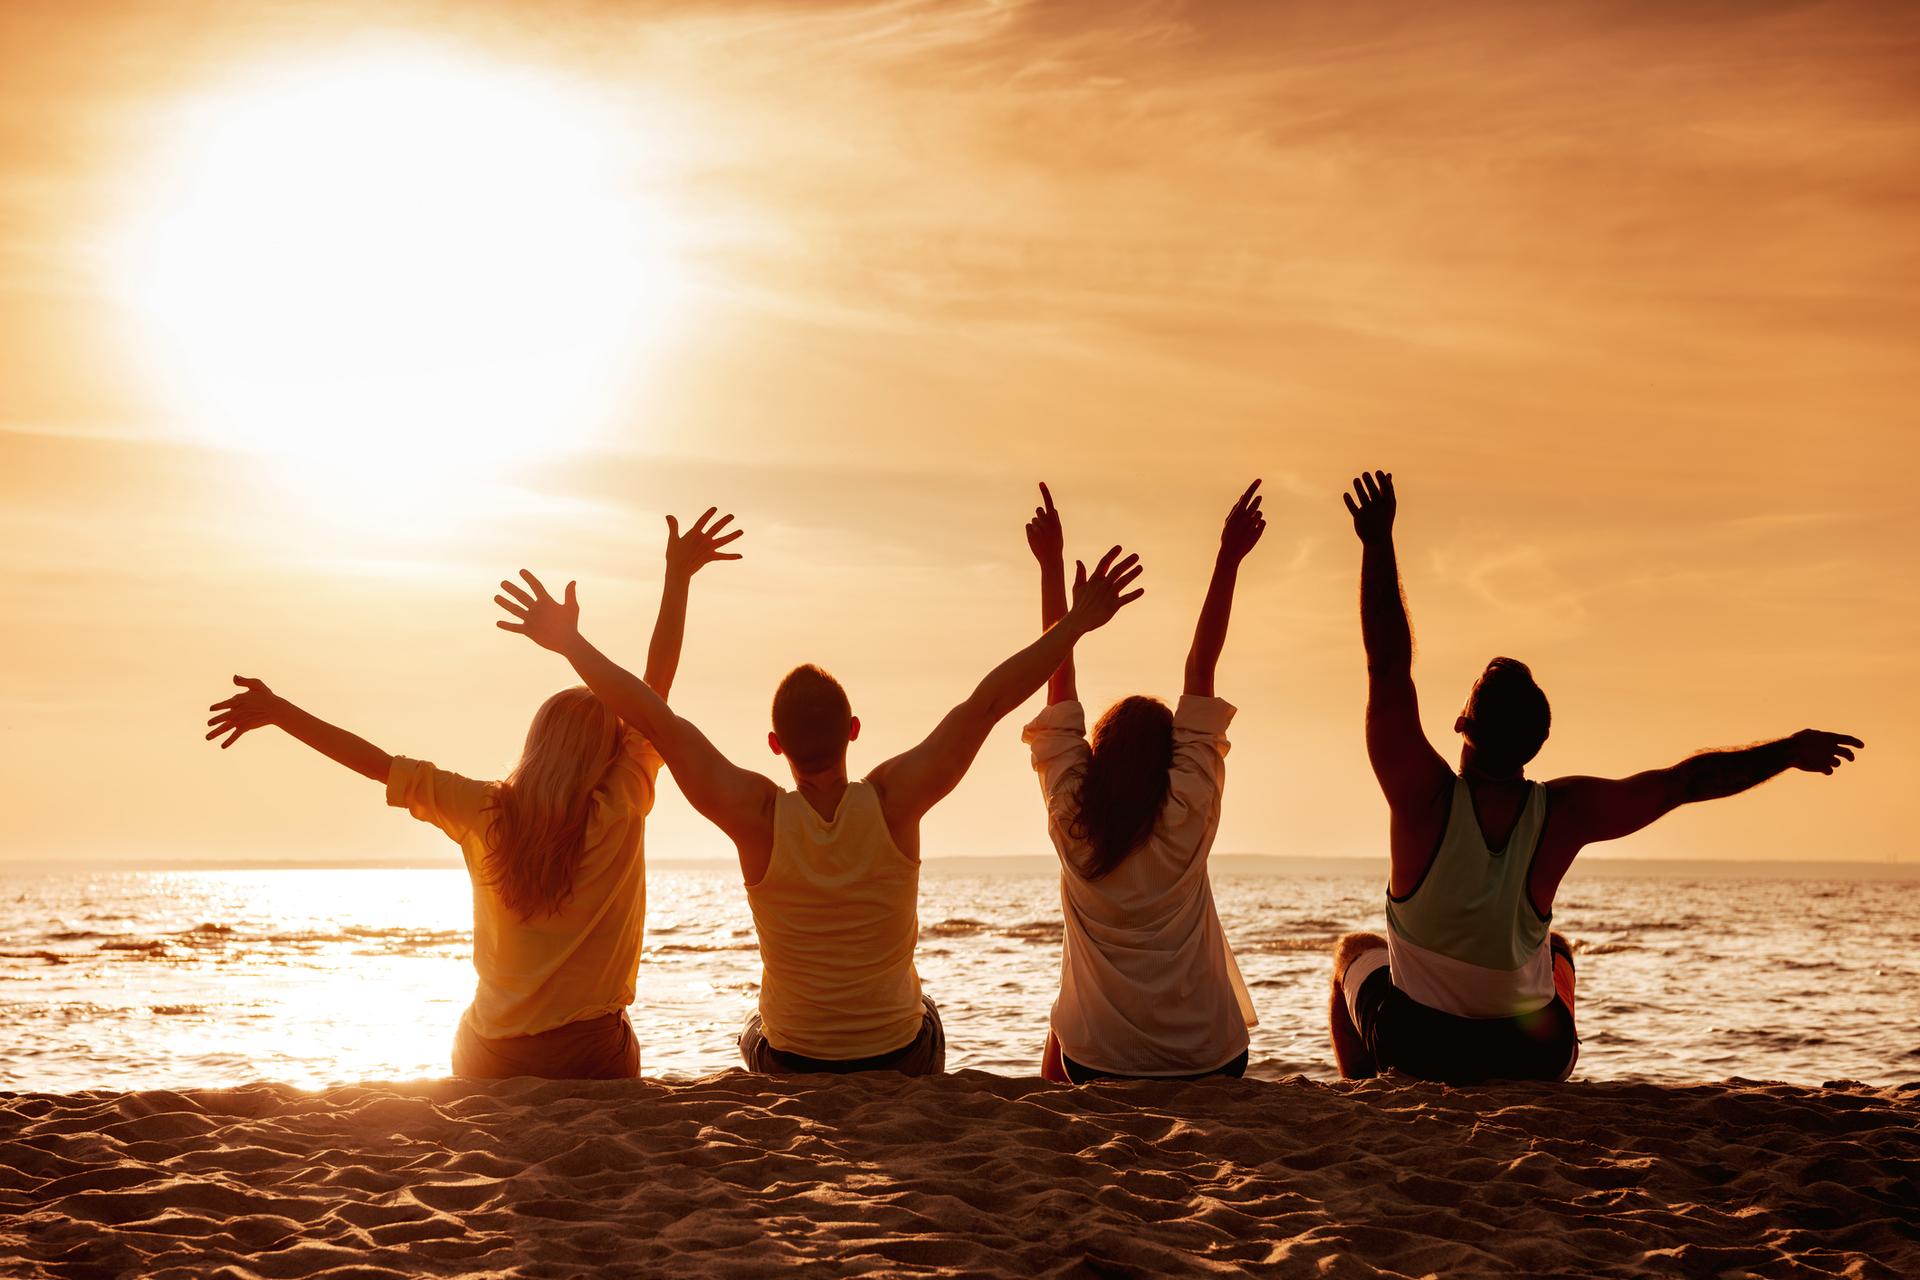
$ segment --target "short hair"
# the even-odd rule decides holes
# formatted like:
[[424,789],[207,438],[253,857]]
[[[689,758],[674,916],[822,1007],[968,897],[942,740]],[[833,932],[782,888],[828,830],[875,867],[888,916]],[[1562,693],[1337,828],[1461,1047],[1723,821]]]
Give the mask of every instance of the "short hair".
[[1463,714],[1466,724],[1463,731],[1484,765],[1496,771],[1519,770],[1537,755],[1549,735],[1552,720],[1549,702],[1525,663],[1506,657],[1494,657],[1476,681]]
[[779,684],[773,698],[771,712],[773,728],[784,754],[801,770],[825,768],[842,758],[850,740],[852,712],[844,687],[829,673],[815,664],[804,664],[790,671]]

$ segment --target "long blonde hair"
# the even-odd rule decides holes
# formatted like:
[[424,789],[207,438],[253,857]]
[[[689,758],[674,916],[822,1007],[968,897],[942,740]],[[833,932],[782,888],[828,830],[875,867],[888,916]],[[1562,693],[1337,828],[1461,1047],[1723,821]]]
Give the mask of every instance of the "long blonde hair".
[[579,685],[554,694],[535,712],[520,760],[493,798],[483,878],[522,920],[558,913],[570,899],[584,848],[592,795],[614,766],[622,748],[622,723],[589,689]]

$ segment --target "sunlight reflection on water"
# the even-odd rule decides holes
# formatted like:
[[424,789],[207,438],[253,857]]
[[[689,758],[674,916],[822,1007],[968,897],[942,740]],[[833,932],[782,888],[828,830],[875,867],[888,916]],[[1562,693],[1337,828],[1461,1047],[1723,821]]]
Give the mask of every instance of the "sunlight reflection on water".
[[[0,1068],[12,1089],[185,1086],[272,1079],[306,1085],[444,1075],[453,1029],[471,994],[469,895],[463,871],[376,870],[75,874],[6,879],[0,899]],[[1579,942],[1584,1077],[1765,1078],[1810,1083],[1846,1077],[1881,1083],[1920,1078],[1920,963],[1908,886],[1887,883],[1596,879],[1567,889],[1555,923]],[[948,1024],[950,1066],[1033,1074],[1057,977],[1060,928],[1056,881],[1046,874],[952,874],[930,865],[923,883],[919,967]],[[633,1014],[648,1076],[698,1076],[738,1065],[732,1041],[757,990],[758,964],[750,916],[735,873],[718,869],[651,871],[647,939]],[[1252,876],[1218,875],[1217,900],[1263,1021],[1253,1034],[1254,1074],[1330,1076],[1324,1040],[1327,948],[1345,930],[1379,927],[1379,887],[1363,875]]]

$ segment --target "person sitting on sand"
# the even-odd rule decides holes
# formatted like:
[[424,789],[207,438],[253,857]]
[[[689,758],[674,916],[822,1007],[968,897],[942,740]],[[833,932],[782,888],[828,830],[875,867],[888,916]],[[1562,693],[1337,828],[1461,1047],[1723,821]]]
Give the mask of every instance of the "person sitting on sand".
[[[214,705],[208,740],[225,735],[223,750],[251,729],[271,723],[314,750],[386,787],[388,803],[436,826],[460,845],[473,886],[475,997],[460,1020],[451,1057],[454,1075],[487,1079],[527,1076],[561,1079],[629,1078],[640,1074],[640,1050],[628,1017],[642,945],[645,898],[643,832],[661,759],[650,743],[586,688],[565,689],[549,698],[534,716],[519,763],[503,782],[480,782],[417,760],[396,756],[297,707],[256,679],[235,676],[245,692]],[[692,574],[708,562],[741,558],[723,548],[741,535],[710,509],[683,535],[670,515],[664,586],[644,677],[660,699],[667,696],[679,661]]]
[[[1047,806],[1049,834],[1060,860],[1064,931],[1060,991],[1053,1006],[1042,1075],[1077,1084],[1103,1078],[1193,1078],[1244,1075],[1254,1009],[1217,916],[1207,859],[1218,828],[1232,705],[1214,695],[1215,672],[1225,641],[1239,566],[1265,531],[1256,479],[1228,514],[1186,665],[1183,694],[1175,711],[1149,695],[1126,696],[1103,713],[1089,742],[1071,654],[1051,675],[1047,707],[1023,731]],[[1053,625],[1066,611],[1062,524],[1046,484],[1040,485],[1043,503],[1027,526],[1027,541],[1041,567],[1042,627]]]
[[1361,611],[1369,680],[1365,744],[1391,815],[1387,935],[1349,934],[1336,944],[1330,1013],[1333,1048],[1343,1077],[1360,1078],[1390,1068],[1449,1084],[1499,1079],[1565,1079],[1576,1061],[1573,958],[1566,938],[1548,929],[1557,888],[1583,846],[1633,834],[1682,804],[1736,795],[1790,768],[1829,774],[1864,744],[1848,735],[1811,730],[1748,748],[1705,752],[1673,766],[1623,778],[1561,777],[1541,784],[1523,773],[1549,736],[1550,706],[1525,663],[1496,656],[1479,676],[1454,727],[1464,740],[1458,773],[1450,769],[1423,733],[1411,671],[1412,639],[1391,536],[1398,501],[1390,473],[1359,476],[1344,499],[1363,547]]
[[877,766],[861,781],[849,782],[846,754],[861,727],[840,684],[818,666],[798,666],[783,679],[774,695],[769,746],[789,763],[794,790],[734,764],[649,688],[581,638],[574,583],[558,602],[524,569],[525,588],[504,581],[498,602],[514,616],[497,624],[567,658],[580,678],[618,713],[645,728],[689,802],[734,841],[758,936],[763,971],[758,1006],[740,1036],[740,1052],[748,1068],[763,1073],[897,1071],[911,1075],[944,1072],[945,1034],[935,1002],[924,996],[915,966],[921,818],[963,778],[992,727],[1036,691],[1083,637],[1144,592],[1126,589],[1141,572],[1137,559],[1115,546],[1089,575],[1079,567],[1072,606],[1056,626],[994,669],[919,745]]

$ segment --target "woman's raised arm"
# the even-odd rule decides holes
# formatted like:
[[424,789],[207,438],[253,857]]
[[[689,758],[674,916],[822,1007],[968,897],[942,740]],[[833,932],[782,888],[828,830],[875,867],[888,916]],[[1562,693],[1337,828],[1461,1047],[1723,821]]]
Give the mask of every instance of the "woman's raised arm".
[[1258,478],[1245,491],[1226,518],[1213,572],[1198,620],[1193,641],[1186,663],[1183,693],[1213,697],[1216,669],[1226,638],[1239,565],[1257,543],[1265,529]]
[[212,705],[207,740],[224,737],[220,748],[225,749],[251,730],[270,723],[330,759],[384,786],[391,770],[393,757],[364,739],[315,716],[276,694],[260,679],[235,675],[233,681],[243,692]]

